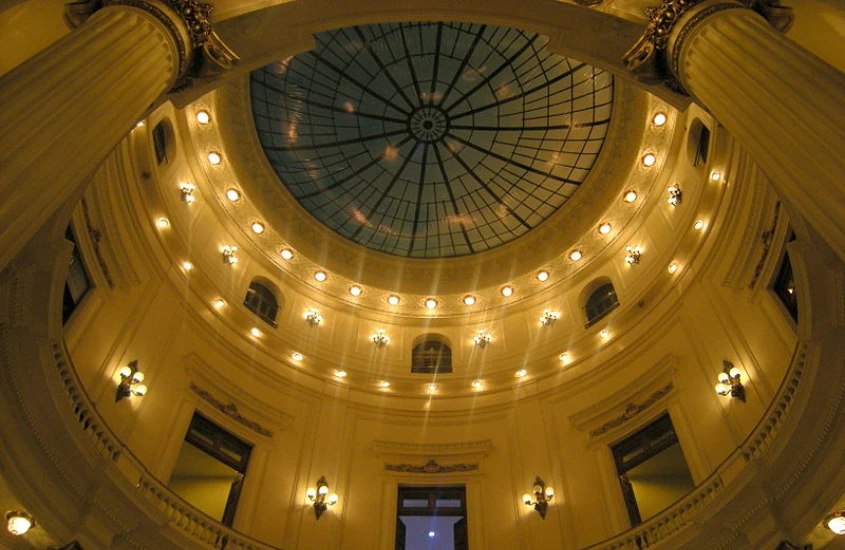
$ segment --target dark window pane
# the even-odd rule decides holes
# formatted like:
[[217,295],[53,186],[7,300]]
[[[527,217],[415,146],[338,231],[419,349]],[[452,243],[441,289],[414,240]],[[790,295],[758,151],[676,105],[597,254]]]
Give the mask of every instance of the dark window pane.
[[593,291],[587,299],[584,309],[587,320],[586,327],[591,326],[606,316],[620,305],[614,288],[611,282],[602,285]]
[[265,285],[254,280],[250,285],[244,300],[244,304],[248,309],[254,313],[263,321],[274,327],[277,326],[276,322],[279,306],[278,301],[274,293]]

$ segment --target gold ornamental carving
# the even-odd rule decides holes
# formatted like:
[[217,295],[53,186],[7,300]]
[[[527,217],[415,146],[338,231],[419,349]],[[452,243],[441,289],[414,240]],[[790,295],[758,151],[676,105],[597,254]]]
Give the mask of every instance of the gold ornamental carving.
[[669,87],[681,93],[686,93],[681,84],[679,70],[681,45],[691,30],[712,14],[730,9],[750,9],[760,14],[778,31],[785,32],[790,28],[793,21],[792,7],[781,6],[780,0],[726,0],[722,2],[714,2],[698,11],[683,23],[683,27],[678,31],[676,43],[673,48],[672,56],[667,55],[667,48],[670,36],[684,14],[706,2],[706,0],[662,0],[659,6],[646,8],[645,13],[648,23],[645,31],[634,45],[623,56],[623,62],[627,69],[637,75],[639,79],[647,83],[663,82]]
[[467,464],[463,463],[448,465],[442,465],[431,459],[425,465],[403,464],[385,464],[385,470],[406,473],[413,473],[436,474],[464,472],[478,470],[480,464],[474,463]]

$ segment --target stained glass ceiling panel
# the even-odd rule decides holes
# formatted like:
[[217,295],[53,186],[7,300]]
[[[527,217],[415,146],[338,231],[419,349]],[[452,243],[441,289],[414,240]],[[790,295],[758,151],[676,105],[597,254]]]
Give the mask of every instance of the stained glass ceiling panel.
[[316,218],[341,235],[370,248],[393,255],[417,258],[455,257],[485,251],[513,240],[541,224],[570,198],[587,176],[602,148],[612,111],[613,81],[611,75],[580,62],[548,52],[546,36],[504,27],[442,22],[368,25],[315,34],[316,49],[272,64],[251,74],[251,97],[258,136],[272,166],[293,197]]

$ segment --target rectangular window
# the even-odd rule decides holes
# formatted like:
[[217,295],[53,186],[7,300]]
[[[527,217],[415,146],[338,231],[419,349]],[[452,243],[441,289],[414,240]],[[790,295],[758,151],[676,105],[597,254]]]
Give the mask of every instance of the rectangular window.
[[631,525],[635,526],[652,517],[684,496],[695,486],[682,452],[669,415],[666,414],[647,426],[611,447]]
[[698,137],[698,141],[695,153],[694,166],[706,165],[709,153],[710,137],[711,133],[708,127],[702,125],[700,133]]
[[71,256],[63,293],[62,320],[63,324],[66,324],[90,288],[91,287],[89,278],[77,244],[75,235],[69,224],[64,237],[73,244],[73,248]]
[[798,297],[796,292],[795,281],[790,259],[789,254],[785,253],[781,262],[780,268],[772,286],[772,290],[782,303],[793,320],[798,323]]
[[172,491],[206,514],[228,526],[232,525],[252,446],[226,431],[196,412],[193,417],[168,485]]
[[466,498],[466,491],[464,485],[450,486],[422,486],[400,485],[398,495],[395,550],[468,550],[468,540]]
[[168,162],[167,147],[167,129],[164,122],[158,124],[153,128],[152,137],[157,164],[161,165]]

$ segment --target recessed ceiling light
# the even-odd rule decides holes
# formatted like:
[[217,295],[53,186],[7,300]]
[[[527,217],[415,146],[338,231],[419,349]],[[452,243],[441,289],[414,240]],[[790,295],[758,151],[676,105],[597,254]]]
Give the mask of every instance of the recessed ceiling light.
[[432,310],[436,308],[438,304],[438,303],[435,299],[431,298],[430,298],[425,301],[425,307],[428,309]]
[[612,229],[612,225],[606,222],[601,224],[598,228],[598,230],[601,234],[606,235],[610,233]]
[[194,266],[193,265],[191,262],[187,261],[186,261],[182,263],[182,267],[187,271],[188,271],[192,270]]
[[543,270],[543,271],[538,272],[536,276],[539,281],[543,282],[549,279],[549,275],[550,276],[548,271]]
[[623,196],[623,200],[628,203],[632,203],[637,200],[638,194],[633,190],[628,190]]
[[255,327],[254,327],[250,329],[250,331],[251,335],[255,337],[261,337],[263,334],[261,330]]
[[468,306],[473,305],[476,303],[476,299],[473,295],[468,295],[463,298],[463,303]]
[[337,370],[334,372],[334,376],[339,378],[343,378],[347,376],[347,372],[344,370]]
[[209,161],[212,165],[218,165],[222,162],[222,158],[219,153],[215,152],[210,152],[207,157]]
[[327,278],[327,273],[323,271],[318,271],[314,273],[314,277],[318,282],[322,282],[326,280]]
[[481,380],[474,380],[471,384],[474,389],[481,389],[483,388],[483,384]]
[[162,217],[158,219],[156,223],[158,227],[163,228],[167,228],[170,224],[170,223],[168,219],[164,217]]
[[519,378],[525,377],[527,374],[528,373],[526,369],[521,369],[517,371],[516,370],[515,376]]
[[503,286],[501,290],[501,294],[505,297],[510,297],[513,293],[514,291],[513,287],[509,286]]
[[145,121],[141,120],[136,123],[135,127],[139,128],[145,126]]
[[226,191],[226,196],[231,202],[235,202],[239,200],[240,200],[241,196],[240,192],[237,189],[231,188]]
[[668,118],[666,114],[662,112],[657,112],[653,117],[652,121],[654,125],[659,127],[664,125],[667,122]]
[[673,274],[677,271],[678,267],[679,266],[675,263],[671,263],[668,267],[668,271]]
[[605,339],[609,338],[610,334],[608,330],[604,329],[605,330],[601,330],[599,333],[600,338]]
[[292,259],[294,255],[292,251],[292,250],[285,248],[280,251],[280,255],[283,259],[288,260]]
[[217,309],[222,309],[226,304],[225,300],[221,299],[217,299],[213,302],[213,306]]
[[578,261],[582,259],[583,255],[581,251],[576,249],[576,250],[571,251],[569,255],[570,260],[574,261]]
[[397,305],[400,303],[400,299],[398,296],[394,295],[389,295],[391,296],[388,296],[387,300],[390,305]]
[[352,296],[357,297],[361,295],[362,293],[362,288],[357,285],[353,285],[349,287],[349,292]]
[[697,220],[694,225],[695,230],[699,230],[703,228],[705,224],[706,223],[702,220]]
[[721,180],[721,173],[718,171],[713,170],[715,171],[711,172],[710,179],[713,182],[717,182]]
[[568,352],[564,352],[559,355],[559,360],[565,364],[568,364],[571,360],[571,359]]
[[434,383],[430,383],[429,385],[428,383],[427,389],[432,392],[436,390],[437,389],[437,385]]
[[656,156],[652,153],[648,153],[642,157],[642,162],[644,166],[649,167],[653,166],[656,162]]
[[380,388],[389,388],[390,386],[390,382],[386,380],[382,380],[378,384]]
[[204,110],[201,110],[196,113],[196,119],[198,123],[204,125],[209,123],[211,119],[209,112]]
[[291,356],[293,360],[298,361],[302,361],[304,357],[303,354],[302,354],[298,352],[293,352]]
[[254,233],[259,234],[263,233],[265,229],[265,227],[263,223],[257,221],[252,223],[251,227]]

